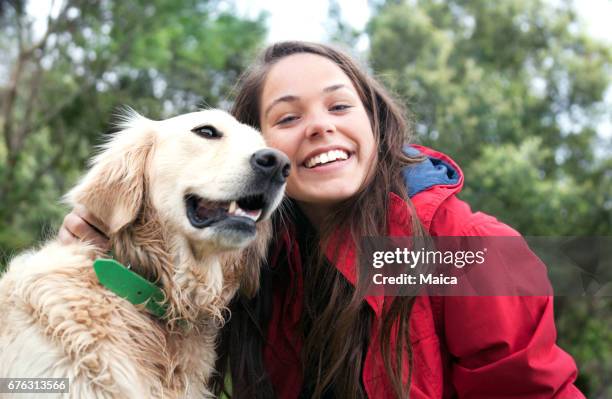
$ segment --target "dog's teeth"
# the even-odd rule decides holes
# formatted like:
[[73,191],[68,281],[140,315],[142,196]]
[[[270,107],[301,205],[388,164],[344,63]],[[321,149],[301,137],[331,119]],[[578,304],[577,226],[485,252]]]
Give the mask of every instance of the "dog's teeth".
[[258,220],[262,213],[262,209],[256,210],[247,210],[243,209],[238,205],[236,201],[232,201],[229,206],[227,213],[229,215],[240,217],[245,217],[250,219],[254,221]]

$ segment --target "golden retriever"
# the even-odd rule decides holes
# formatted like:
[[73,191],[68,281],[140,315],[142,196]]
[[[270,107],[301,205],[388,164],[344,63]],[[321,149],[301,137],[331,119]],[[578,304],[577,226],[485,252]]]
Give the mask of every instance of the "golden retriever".
[[0,282],[0,377],[69,378],[71,398],[175,398],[208,396],[207,381],[214,369],[216,336],[224,321],[226,305],[240,288],[252,296],[258,287],[260,261],[264,257],[271,230],[269,216],[281,202],[290,163],[284,154],[266,147],[260,133],[219,110],[205,110],[155,122],[132,112],[121,131],[105,144],[84,177],[65,197],[70,205],[81,204],[107,224],[114,258],[161,288],[165,298],[165,316],[159,318],[149,313],[144,305],[134,305],[101,285],[92,267],[94,259],[104,256],[96,248],[84,242],[68,245],[52,240],[39,249],[21,254],[12,261]]

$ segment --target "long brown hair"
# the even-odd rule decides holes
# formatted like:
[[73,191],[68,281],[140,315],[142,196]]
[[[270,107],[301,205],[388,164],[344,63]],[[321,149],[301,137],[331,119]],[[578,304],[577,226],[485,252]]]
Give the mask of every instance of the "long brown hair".
[[[240,121],[259,128],[262,89],[269,70],[278,61],[293,54],[306,53],[322,56],[334,62],[352,81],[369,116],[377,145],[376,161],[368,179],[358,193],[337,206],[332,215],[326,219],[318,232],[298,226],[302,233],[295,238],[301,247],[304,272],[304,305],[301,322],[304,345],[302,352],[304,380],[311,385],[306,388],[312,398],[321,398],[327,391],[341,398],[366,398],[361,381],[362,368],[374,318],[373,313],[363,300],[365,288],[358,283],[354,288],[332,264],[338,259],[325,259],[324,250],[339,226],[345,227],[355,243],[363,236],[387,236],[388,194],[395,193],[404,199],[412,215],[416,215],[408,196],[401,172],[404,167],[422,159],[408,157],[403,151],[403,146],[410,140],[411,132],[404,110],[391,96],[386,89],[344,52],[329,46],[314,43],[290,41],[277,43],[267,48],[256,63],[244,73],[238,84],[232,113]],[[273,390],[264,370],[261,352],[265,343],[267,318],[270,313],[272,292],[267,276],[272,272],[264,266],[260,291],[255,298],[238,297],[231,306],[232,317],[225,327],[220,339],[218,368],[219,374],[212,382],[215,393],[221,392],[228,365],[231,371],[233,398],[273,397]],[[386,308],[378,327],[381,350],[387,374],[398,397],[408,397],[412,364],[408,324],[414,297],[395,297],[391,305]],[[278,212],[273,219],[275,229],[283,228],[282,221],[295,224],[299,209],[292,212]],[[412,217],[412,231],[414,235],[425,235],[417,217]],[[408,356],[409,370],[404,367],[404,356]],[[408,371],[408,380],[401,378]]]

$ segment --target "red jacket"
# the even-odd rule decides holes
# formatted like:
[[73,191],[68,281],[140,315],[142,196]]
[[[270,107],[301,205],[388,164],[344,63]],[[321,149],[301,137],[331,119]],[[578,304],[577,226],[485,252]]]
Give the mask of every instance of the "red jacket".
[[[410,399],[431,398],[521,398],[525,399],[564,398],[585,398],[573,384],[578,373],[573,358],[557,346],[552,297],[437,297],[419,296],[415,301],[410,321],[411,342],[413,353],[413,368]],[[463,184],[463,177],[458,166],[446,155],[421,146],[412,147],[429,157],[427,164],[412,171],[412,176],[405,175],[413,203],[421,222],[432,236],[515,236],[518,232],[488,215],[472,211],[468,205],[456,197]],[[274,298],[272,314],[268,328],[268,344],[264,350],[265,365],[279,398],[296,399],[302,387],[302,373],[300,361],[301,343],[297,333],[302,307],[303,286],[300,256],[297,244],[286,235],[281,242],[287,253],[290,280],[274,286]],[[376,330],[374,326],[363,368],[363,383],[369,398],[394,398],[392,387],[386,374]],[[390,236],[410,236],[410,218],[403,200],[391,193],[388,219]],[[335,266],[351,283],[355,283],[354,257],[350,256],[341,259]],[[370,296],[365,299],[379,319],[386,297]],[[332,242],[340,242],[350,254],[352,242],[338,237]]]

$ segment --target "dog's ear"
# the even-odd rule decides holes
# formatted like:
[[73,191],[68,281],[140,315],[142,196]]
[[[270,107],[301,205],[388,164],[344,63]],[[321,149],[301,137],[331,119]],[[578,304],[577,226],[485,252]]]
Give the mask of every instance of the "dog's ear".
[[145,192],[145,168],[155,140],[155,133],[152,125],[154,122],[142,117],[138,116],[126,123],[131,126],[114,134],[108,142],[102,146],[102,151],[92,159],[90,169],[77,185],[64,196],[64,201],[73,206],[80,203],[110,228],[106,233],[113,234],[135,219],[143,203]]

